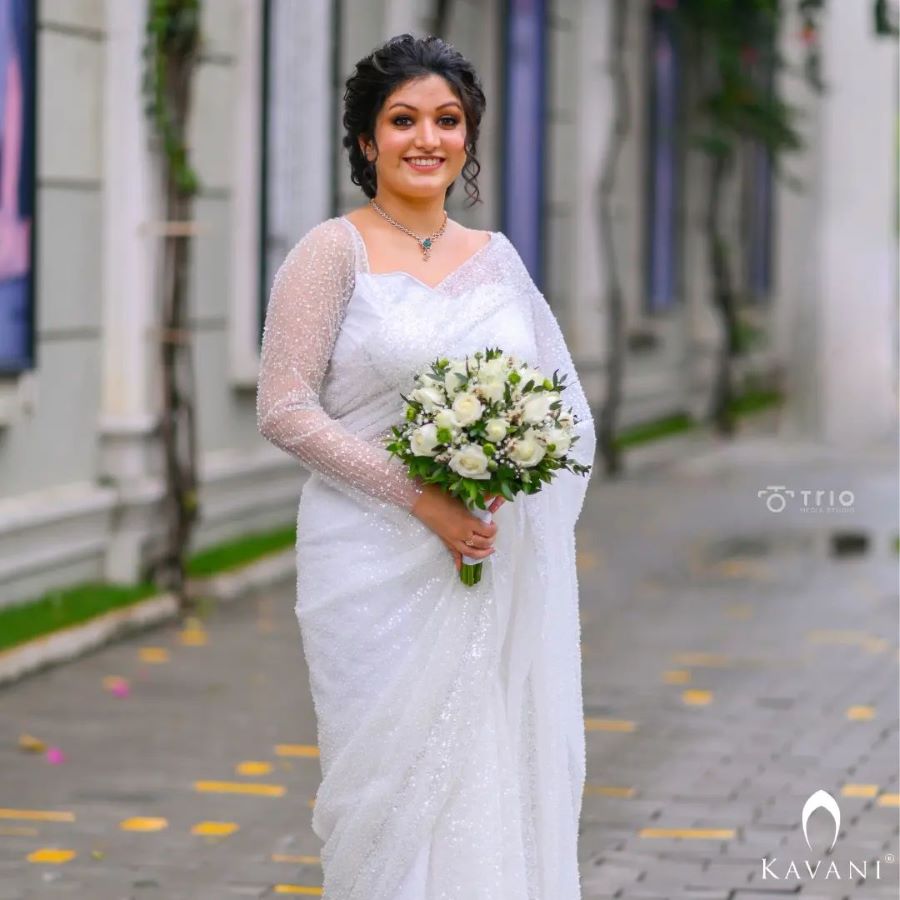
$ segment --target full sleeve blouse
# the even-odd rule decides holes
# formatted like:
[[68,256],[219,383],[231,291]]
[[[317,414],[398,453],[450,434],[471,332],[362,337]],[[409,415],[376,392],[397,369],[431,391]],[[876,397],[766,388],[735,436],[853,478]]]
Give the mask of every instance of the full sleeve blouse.
[[350,297],[355,285],[355,251],[351,234],[335,219],[329,219],[309,230],[290,251],[276,273],[267,306],[263,332],[257,394],[257,426],[261,435],[343,492],[351,495],[356,491],[394,503],[409,512],[424,488],[419,480],[410,478],[403,463],[379,444],[362,439],[326,413],[319,402],[320,390]]

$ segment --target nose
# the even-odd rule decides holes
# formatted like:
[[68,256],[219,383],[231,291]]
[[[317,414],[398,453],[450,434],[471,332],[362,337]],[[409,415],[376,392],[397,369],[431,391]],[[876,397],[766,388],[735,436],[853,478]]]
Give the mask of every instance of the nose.
[[423,149],[429,149],[436,146],[436,140],[437,132],[434,123],[425,116],[420,121],[417,131],[415,144]]

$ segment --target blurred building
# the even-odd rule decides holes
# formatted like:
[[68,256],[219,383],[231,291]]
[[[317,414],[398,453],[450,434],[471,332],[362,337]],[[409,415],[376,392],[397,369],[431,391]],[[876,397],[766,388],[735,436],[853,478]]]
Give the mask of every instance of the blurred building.
[[[255,382],[265,297],[277,264],[305,230],[366,200],[350,180],[339,127],[342,83],[355,61],[392,33],[440,31],[478,66],[489,101],[480,144],[482,205],[468,210],[460,186],[448,203],[452,216],[473,227],[503,230],[514,242],[556,312],[594,400],[604,391],[607,274],[598,209],[599,185],[613,126],[612,64],[621,61],[628,88],[629,125],[611,191],[617,268],[622,282],[627,339],[623,424],[706,408],[719,327],[711,308],[704,232],[706,163],[688,147],[690,115],[684,89],[687,66],[662,3],[639,0],[203,0],[205,45],[195,82],[191,149],[201,180],[191,282],[202,490],[198,546],[292,519],[302,478],[299,466],[259,437],[255,425]],[[141,95],[144,2],[136,0],[41,0],[30,42],[24,29],[31,0],[1,0],[0,51],[16,61],[22,84],[0,80],[0,113],[6,147],[18,146],[20,199],[6,221],[21,250],[33,216],[31,252],[0,279],[0,604],[32,597],[51,587],[89,579],[136,580],[158,528],[161,462],[156,427],[159,403],[158,278],[160,235],[159,197]],[[896,423],[897,46],[875,34],[866,0],[829,0],[821,40],[828,94],[814,96],[794,72],[783,75],[786,100],[802,108],[807,150],[787,164],[805,186],[798,194],[776,179],[763,154],[749,152],[727,187],[729,222],[746,319],[760,337],[739,373],[783,385],[790,396],[786,429],[816,439],[862,444],[891,435]],[[799,69],[804,50],[797,21],[789,15],[781,38],[785,55]],[[610,40],[616,3],[626,14],[622,41]]]

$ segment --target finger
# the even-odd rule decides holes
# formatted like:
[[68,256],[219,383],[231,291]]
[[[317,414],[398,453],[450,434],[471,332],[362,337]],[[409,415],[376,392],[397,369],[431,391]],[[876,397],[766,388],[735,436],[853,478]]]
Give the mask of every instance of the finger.
[[471,558],[481,559],[485,558],[494,552],[495,552],[495,548],[491,547],[482,548],[474,547],[470,547],[463,544],[463,549],[460,551]]
[[496,512],[505,501],[505,497],[497,496],[489,506],[488,508],[492,514],[493,513]]
[[462,554],[456,551],[451,551],[454,560],[454,564],[457,571],[461,570],[462,560]]
[[473,534],[485,537],[493,537],[496,533],[498,527],[496,522],[485,522],[472,516],[466,523]]
[[487,537],[477,534],[473,534],[468,540],[472,540],[472,544],[466,544],[466,539],[461,539],[462,544],[471,549],[484,549],[490,547],[493,542],[493,538]]

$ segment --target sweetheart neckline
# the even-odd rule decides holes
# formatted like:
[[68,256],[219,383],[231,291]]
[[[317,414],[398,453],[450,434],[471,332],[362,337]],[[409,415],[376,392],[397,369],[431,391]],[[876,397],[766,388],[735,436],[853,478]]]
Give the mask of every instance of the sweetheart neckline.
[[363,237],[357,226],[345,216],[338,217],[350,227],[358,240],[362,251],[364,265],[363,274],[373,277],[404,275],[430,291],[439,293],[441,288],[453,277],[463,270],[474,260],[495,243],[495,239],[499,232],[489,231],[489,240],[472,253],[434,285],[430,285],[411,273],[404,270],[393,270],[385,272],[371,272],[368,258],[368,254]]

